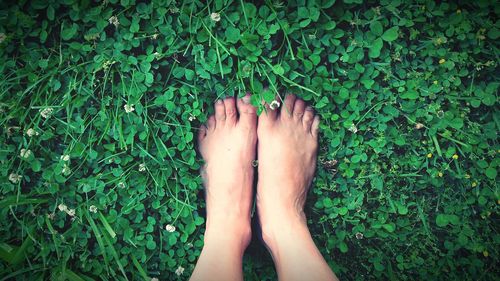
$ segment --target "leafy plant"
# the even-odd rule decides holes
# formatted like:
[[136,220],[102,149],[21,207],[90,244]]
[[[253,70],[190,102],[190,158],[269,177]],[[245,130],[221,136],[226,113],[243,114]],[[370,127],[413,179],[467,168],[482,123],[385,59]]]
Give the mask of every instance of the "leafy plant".
[[[360,280],[371,279],[410,280],[418,279],[499,280],[499,192],[496,182],[499,163],[498,70],[499,6],[493,1],[375,1],[347,0],[249,2],[225,0],[204,1],[190,0],[121,1],[23,0],[0,2],[0,116],[1,128],[0,171],[0,268],[2,279],[138,280],[185,280],[191,273],[203,245],[204,203],[199,172],[201,162],[195,151],[194,133],[212,111],[211,106],[217,98],[252,93],[251,103],[256,106],[293,91],[314,106],[322,118],[318,173],[306,208],[311,230],[317,244],[340,279]],[[276,280],[271,258],[256,240],[249,248],[244,268],[247,280]]]

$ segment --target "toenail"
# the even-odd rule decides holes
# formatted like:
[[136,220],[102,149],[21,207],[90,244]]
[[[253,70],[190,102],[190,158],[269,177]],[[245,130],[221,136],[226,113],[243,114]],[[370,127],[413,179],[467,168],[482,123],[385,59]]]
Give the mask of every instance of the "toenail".
[[242,99],[243,103],[248,104],[250,103],[250,96],[248,95],[244,96]]

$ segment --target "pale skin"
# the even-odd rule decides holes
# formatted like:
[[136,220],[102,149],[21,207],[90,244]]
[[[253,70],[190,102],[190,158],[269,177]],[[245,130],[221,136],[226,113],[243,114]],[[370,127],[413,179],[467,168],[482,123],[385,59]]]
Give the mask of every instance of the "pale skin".
[[274,261],[279,280],[316,281],[337,279],[314,243],[308,228],[303,210],[307,193],[315,173],[318,142],[319,117],[315,115],[314,110],[294,95],[287,95],[281,109],[267,110],[258,117],[255,109],[249,102],[250,95],[241,99],[227,98],[214,104],[215,114],[209,117],[206,126],[202,127],[198,135],[199,149],[205,162],[205,167],[202,173],[205,185],[206,195],[207,221],[203,249],[190,280],[243,280],[242,265],[243,254],[251,239],[250,215],[254,170],[252,163],[258,153],[258,165],[259,181],[257,185],[256,205],[262,231],[262,238]]

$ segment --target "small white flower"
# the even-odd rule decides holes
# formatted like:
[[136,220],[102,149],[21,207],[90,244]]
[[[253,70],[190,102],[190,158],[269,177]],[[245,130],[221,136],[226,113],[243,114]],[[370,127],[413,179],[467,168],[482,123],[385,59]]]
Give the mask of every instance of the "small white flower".
[[66,162],[70,160],[70,156],[66,154],[64,155],[63,155],[59,158],[62,160]]
[[159,281],[159,279],[155,277],[154,277],[149,280],[151,281]]
[[353,133],[357,133],[358,129],[357,128],[353,123],[349,128],[348,130],[352,132]]
[[11,173],[9,176],[9,181],[10,181],[15,184],[19,182],[22,178],[22,176],[21,176],[16,173]]
[[190,121],[192,121],[196,119],[197,118],[193,116],[189,116],[188,119]]
[[63,205],[62,203],[58,205],[58,209],[61,211],[62,211],[66,212],[68,209],[68,208],[64,203]]
[[66,164],[65,163],[61,172],[63,175],[67,175],[71,173],[71,171],[70,167]]
[[96,206],[95,205],[91,205],[89,208],[89,211],[93,213],[97,213],[98,210]]
[[120,23],[117,17],[117,16],[113,16],[108,19],[109,23],[115,25],[113,26],[117,27],[121,24]]
[[213,12],[212,14],[211,12],[211,17],[212,21],[217,22],[219,22],[221,18],[220,14],[215,12]]
[[172,224],[167,224],[165,227],[165,228],[167,231],[172,233],[173,232],[176,230],[175,226],[171,225]]
[[124,105],[124,108],[126,113],[130,113],[134,111],[135,109],[133,104],[128,104]]
[[28,158],[32,155],[32,154],[31,150],[27,149],[23,149],[25,148],[21,149],[20,154],[21,158],[27,159]]
[[152,39],[155,39],[155,41],[158,37],[159,35],[160,34],[156,33],[152,35]]
[[26,131],[26,135],[29,137],[32,137],[36,135],[39,135],[39,133],[33,129],[31,128],[30,128]]
[[46,119],[50,117],[52,114],[54,110],[53,108],[49,107],[42,109],[40,111],[41,116]]
[[185,269],[181,266],[180,266],[176,269],[175,273],[178,277],[179,276],[183,274],[184,270]]
[[141,172],[145,171],[146,169],[146,164],[145,163],[141,163],[139,166],[139,169],[137,169]]
[[75,213],[75,209],[69,209],[69,211],[68,209],[66,213],[68,214],[68,215],[73,217],[74,216],[76,212]]
[[123,189],[124,187],[125,189],[125,183],[123,182],[119,182],[117,185],[118,187]]
[[363,233],[357,232],[355,235],[356,239],[359,239],[357,240],[362,239],[363,239],[364,236]]
[[417,123],[415,126],[415,127],[417,130],[422,128],[425,126],[421,123]]
[[6,35],[4,33],[0,33],[0,44],[4,42],[6,38]]
[[280,107],[280,103],[277,101],[276,100],[272,101],[269,105],[269,108],[272,110],[274,110]]

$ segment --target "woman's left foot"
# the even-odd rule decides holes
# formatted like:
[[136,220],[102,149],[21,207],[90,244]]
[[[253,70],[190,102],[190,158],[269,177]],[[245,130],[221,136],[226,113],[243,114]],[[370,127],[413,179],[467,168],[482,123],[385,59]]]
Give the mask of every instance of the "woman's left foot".
[[223,100],[218,100],[215,104],[215,114],[209,117],[206,126],[201,127],[198,137],[199,149],[205,162],[202,172],[206,193],[207,221],[207,234],[215,229],[224,229],[227,234],[233,227],[238,235],[242,235],[243,239],[242,243],[248,244],[251,238],[250,213],[252,202],[252,193],[254,173],[253,162],[256,158],[257,126],[256,109],[250,103],[250,96],[248,95],[240,99],[230,97]]

